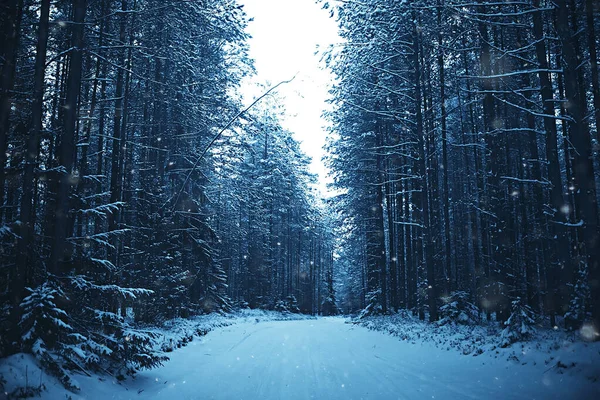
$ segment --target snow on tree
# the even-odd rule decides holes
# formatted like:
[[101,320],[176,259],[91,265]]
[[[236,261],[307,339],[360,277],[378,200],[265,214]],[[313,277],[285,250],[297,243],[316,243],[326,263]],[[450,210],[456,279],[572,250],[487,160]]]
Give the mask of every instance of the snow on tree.
[[444,304],[441,306],[439,311],[440,319],[437,323],[440,325],[453,324],[472,325],[480,322],[480,311],[474,304],[469,301],[469,293],[462,291],[455,291],[450,296],[441,298]]
[[589,285],[589,274],[587,265],[585,262],[581,262],[576,277],[576,279],[568,311],[564,314],[564,320],[565,328],[569,330],[577,330],[584,324],[582,323],[589,321],[591,315],[590,311],[591,301],[591,293]]
[[535,334],[535,330],[534,326],[536,322],[535,315],[532,309],[519,298],[516,298],[511,305],[511,313],[508,319],[504,323],[505,327],[501,333],[500,342],[500,347],[506,347],[516,342],[528,340]]

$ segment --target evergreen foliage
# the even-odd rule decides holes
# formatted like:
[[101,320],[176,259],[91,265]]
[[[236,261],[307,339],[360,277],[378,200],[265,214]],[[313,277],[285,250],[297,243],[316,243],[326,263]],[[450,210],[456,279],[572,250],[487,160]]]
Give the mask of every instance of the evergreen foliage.
[[[462,316],[450,298],[463,292],[474,306],[501,323],[510,319],[512,303],[518,298],[554,327],[561,322],[557,317],[568,311],[565,323],[577,330],[589,313],[594,326],[600,326],[600,257],[597,190],[599,174],[597,133],[600,122],[600,91],[597,56],[598,9],[592,1],[467,2],[455,0],[388,1],[369,0],[357,2],[320,2],[338,20],[342,42],[331,48],[323,58],[336,76],[331,92],[334,109],[327,114],[331,123],[328,162],[337,192],[334,208],[340,214],[338,231],[342,257],[336,266],[337,274],[347,280],[342,295],[343,309],[368,315],[406,309],[423,319],[449,321]],[[580,262],[587,264],[587,276],[580,274]]]
[[476,324],[480,321],[480,310],[475,305],[470,302],[468,293],[461,291],[455,291],[450,296],[442,298],[443,303],[445,304],[440,307],[440,320],[438,321],[438,325],[455,324],[469,325]]
[[320,313],[324,292],[323,276],[331,264],[333,241],[322,208],[315,206],[314,178],[308,171],[309,160],[289,131],[282,128],[275,100],[267,96],[261,105],[242,114],[241,81],[254,72],[248,52],[246,27],[248,20],[239,1],[78,0],[70,1],[8,1],[1,6],[0,40],[8,45],[1,47],[0,128],[0,329],[0,357],[24,350],[32,353],[69,388],[78,388],[70,372],[100,371],[122,378],[142,368],[154,368],[166,359],[156,348],[156,336],[144,327],[174,318],[214,312],[229,313],[233,304],[247,302],[253,307],[273,308],[276,304],[291,312]]
[[513,343],[530,339],[534,335],[535,331],[534,325],[536,321],[534,312],[531,308],[523,303],[520,298],[518,298],[512,301],[510,316],[504,324],[505,327],[501,334],[501,346],[506,347]]

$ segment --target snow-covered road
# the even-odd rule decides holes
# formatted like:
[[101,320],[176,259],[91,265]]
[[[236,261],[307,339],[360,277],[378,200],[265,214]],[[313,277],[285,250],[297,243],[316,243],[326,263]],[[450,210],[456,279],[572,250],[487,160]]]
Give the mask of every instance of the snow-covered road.
[[[161,368],[140,373],[136,379],[127,383],[125,387],[104,382],[100,385],[94,383],[88,398],[101,399],[261,399],[544,399],[580,399],[593,398],[578,377],[557,374],[553,371],[545,372],[546,366],[517,365],[513,362],[494,358],[485,354],[477,357],[460,355],[454,350],[446,351],[425,343],[408,343],[391,336],[345,323],[342,318],[322,318],[314,320],[244,323],[217,330],[170,354],[171,360]],[[92,382],[82,382],[87,387]]]

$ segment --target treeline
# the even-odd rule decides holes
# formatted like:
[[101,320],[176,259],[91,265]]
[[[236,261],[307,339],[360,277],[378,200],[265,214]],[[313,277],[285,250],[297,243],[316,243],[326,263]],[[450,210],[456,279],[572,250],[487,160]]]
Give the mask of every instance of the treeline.
[[[322,212],[313,205],[308,162],[289,132],[283,131],[274,112],[254,109],[236,119],[243,108],[239,91],[240,81],[254,70],[247,54],[246,16],[237,1],[94,0],[52,1],[11,0],[1,4],[0,170],[0,283],[0,357],[19,351],[31,351],[69,386],[74,386],[67,369],[99,369],[120,375],[160,363],[163,357],[151,349],[152,335],[139,328],[139,323],[157,323],[165,319],[213,311],[225,312],[234,304],[317,313],[329,294],[325,280],[331,270],[331,246]],[[230,129],[220,133],[231,122]]]
[[366,0],[324,4],[338,18],[344,43],[328,52],[327,61],[339,79],[332,93],[337,107],[330,115],[334,138],[330,143],[329,163],[335,174],[346,245],[342,267],[358,296],[344,296],[348,308],[377,314],[405,308],[435,322],[443,305],[458,299],[473,303],[490,318],[506,321],[514,308],[528,307],[551,323],[575,329],[591,319],[600,328],[600,283],[598,211],[600,96],[597,55],[600,14],[597,1],[550,1]]
[[237,301],[239,306],[284,311],[331,315],[338,313],[333,286],[333,252],[335,243],[331,228],[333,223],[325,205],[316,192],[316,177],[309,172],[309,158],[303,154],[297,141],[280,124],[277,117],[279,110],[276,99],[269,99],[244,122],[238,131],[225,136],[214,153],[215,183],[207,192],[215,209],[215,225],[220,238],[220,263],[228,278],[228,296]]

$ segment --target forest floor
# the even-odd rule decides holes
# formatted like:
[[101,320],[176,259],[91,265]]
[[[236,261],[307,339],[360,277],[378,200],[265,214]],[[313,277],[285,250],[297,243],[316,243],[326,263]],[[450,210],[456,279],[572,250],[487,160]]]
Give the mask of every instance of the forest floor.
[[[484,351],[468,353],[451,343],[461,338],[416,325],[410,329],[411,337],[394,334],[382,320],[368,322],[370,328],[350,323],[345,318],[326,318],[278,321],[268,318],[246,316],[230,324],[215,323],[215,329],[168,354],[171,359],[159,368],[141,372],[134,378],[121,383],[110,377],[78,376],[81,392],[74,394],[67,392],[53,378],[45,377],[42,398],[53,399],[144,399],[464,399],[586,399],[599,398],[600,382],[596,373],[600,367],[600,343],[564,342],[557,348],[544,344],[545,340],[514,345],[510,348],[492,350],[483,344]],[[22,380],[28,368],[30,386],[41,378],[30,356],[16,355],[0,361],[0,373],[10,382]],[[585,364],[585,370],[560,366],[559,360]],[[520,357],[512,358],[518,352]]]

